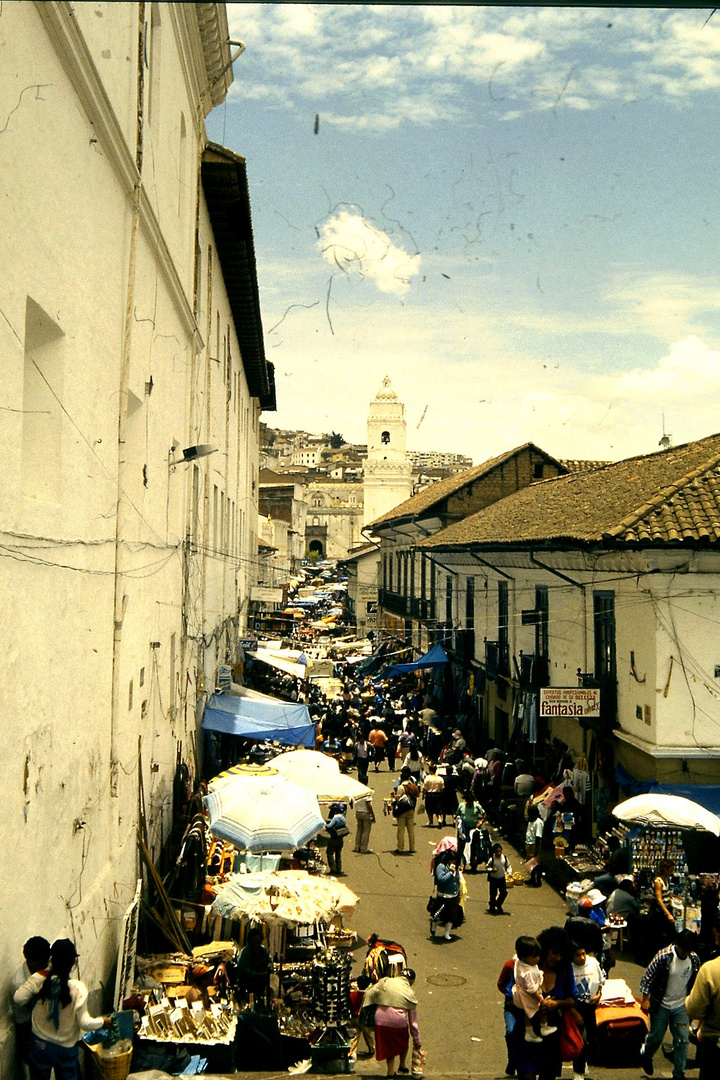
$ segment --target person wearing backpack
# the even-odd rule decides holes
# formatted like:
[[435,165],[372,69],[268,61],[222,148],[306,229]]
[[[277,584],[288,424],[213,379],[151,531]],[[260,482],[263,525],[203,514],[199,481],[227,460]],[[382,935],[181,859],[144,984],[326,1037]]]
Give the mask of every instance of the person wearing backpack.
[[407,832],[409,854],[415,852],[415,837],[414,832],[415,808],[419,794],[419,789],[411,777],[410,770],[404,767],[401,772],[400,782],[391,797],[391,810],[397,826],[396,854],[404,853],[405,843],[405,835]]

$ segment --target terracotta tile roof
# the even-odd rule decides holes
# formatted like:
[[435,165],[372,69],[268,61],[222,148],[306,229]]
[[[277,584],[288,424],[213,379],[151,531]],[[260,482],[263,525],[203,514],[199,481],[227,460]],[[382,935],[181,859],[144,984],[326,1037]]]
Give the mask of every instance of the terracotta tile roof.
[[560,459],[560,463],[571,473],[578,472],[583,472],[598,468],[611,463],[607,461],[586,460],[576,459]]
[[[441,503],[445,499],[512,458],[515,455],[528,448],[532,448],[544,454],[551,462],[556,460],[532,443],[526,443],[462,472],[433,483],[369,524],[369,528],[401,519],[418,517]],[[562,467],[562,463],[557,461],[557,464]]]
[[470,544],[493,546],[558,543],[581,544],[720,544],[720,433],[707,438],[643,456],[626,459],[591,470],[536,483],[443,530],[423,542],[419,547],[462,546]]

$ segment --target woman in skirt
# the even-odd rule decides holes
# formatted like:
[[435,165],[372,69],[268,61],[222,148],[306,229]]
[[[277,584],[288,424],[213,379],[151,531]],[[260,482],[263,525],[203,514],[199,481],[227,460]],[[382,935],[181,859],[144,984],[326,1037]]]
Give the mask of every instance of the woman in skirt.
[[364,1005],[376,1004],[375,1017],[375,1036],[376,1060],[386,1062],[386,1075],[390,1077],[411,1072],[406,1063],[409,1050],[411,1036],[413,1044],[412,1073],[414,1077],[422,1077],[422,1061],[421,1044],[417,1018],[417,999],[412,987],[415,980],[415,972],[407,967],[400,975],[385,977],[365,992]]

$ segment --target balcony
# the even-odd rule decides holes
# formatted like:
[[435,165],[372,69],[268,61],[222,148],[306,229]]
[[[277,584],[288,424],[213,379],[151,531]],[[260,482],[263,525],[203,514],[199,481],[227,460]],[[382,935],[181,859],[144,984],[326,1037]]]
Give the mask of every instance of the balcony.
[[414,597],[411,600],[411,614],[413,618],[425,622],[434,619],[434,605],[430,600]]
[[431,621],[434,617],[434,605],[431,600],[426,600],[416,597],[409,597],[384,589],[380,589],[378,598],[380,606],[386,611],[392,614],[421,621]]
[[537,689],[549,686],[549,657],[540,657],[520,652],[520,684],[523,689]]
[[498,675],[508,676],[510,670],[509,663],[509,646],[496,641],[485,640],[485,666],[488,679],[497,679]]
[[391,614],[407,618],[410,614],[410,603],[409,598],[385,589],[380,589],[378,595],[378,601],[381,608]]

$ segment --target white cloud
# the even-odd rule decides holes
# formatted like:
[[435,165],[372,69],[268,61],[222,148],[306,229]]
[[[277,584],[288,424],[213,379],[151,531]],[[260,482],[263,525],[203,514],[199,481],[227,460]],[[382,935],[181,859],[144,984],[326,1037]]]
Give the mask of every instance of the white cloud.
[[656,368],[651,370],[634,370],[626,373],[616,379],[614,388],[621,396],[662,405],[668,404],[691,403],[706,397],[720,401],[720,351],[711,348],[695,335],[672,344],[669,354],[661,358]]
[[371,279],[380,292],[402,296],[409,290],[411,278],[420,271],[420,255],[409,253],[401,246],[394,243],[386,232],[376,227],[355,211],[341,210],[326,221],[321,228],[318,245],[326,261],[335,269],[347,274],[357,273],[362,277]]
[[[487,101],[506,101],[507,116],[552,108],[585,111],[605,103],[640,99],[669,102],[678,107],[693,100],[698,94],[717,91],[720,81],[720,20],[706,21],[703,11],[668,11],[660,9],[589,9],[460,7],[423,5],[387,5],[229,4],[230,31],[247,42],[248,52],[238,71],[239,80],[255,63],[264,69],[257,82],[281,81],[294,108],[307,102],[369,129],[374,121],[378,131],[386,131],[403,121],[427,124],[429,108],[410,110],[401,115],[394,107],[396,99],[443,98],[440,107],[473,120],[479,93]],[[453,79],[452,100],[447,101],[444,82]]]

